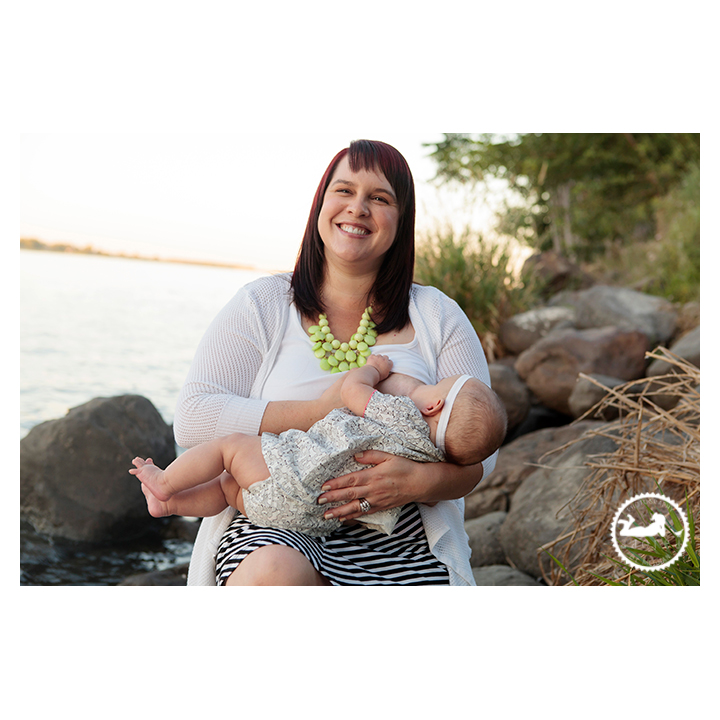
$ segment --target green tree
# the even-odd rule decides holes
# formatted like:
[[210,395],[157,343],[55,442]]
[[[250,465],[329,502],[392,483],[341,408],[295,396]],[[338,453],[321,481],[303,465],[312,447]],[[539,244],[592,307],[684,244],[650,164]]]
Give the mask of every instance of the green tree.
[[506,207],[499,226],[500,231],[525,239],[539,249],[551,248],[577,259],[588,259],[602,251],[610,243],[652,237],[656,228],[654,200],[665,196],[680,183],[691,168],[699,163],[700,134],[617,133],[613,134],[527,134],[509,135],[487,134],[446,134],[441,142],[429,145],[438,168],[437,179],[465,183],[478,183],[491,178],[503,179],[513,192],[515,202]]

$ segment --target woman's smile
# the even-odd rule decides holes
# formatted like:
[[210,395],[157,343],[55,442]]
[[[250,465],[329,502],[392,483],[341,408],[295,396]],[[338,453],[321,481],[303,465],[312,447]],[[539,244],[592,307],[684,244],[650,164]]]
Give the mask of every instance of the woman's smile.
[[365,236],[370,234],[370,231],[363,227],[357,225],[353,225],[345,223],[340,223],[339,227],[342,231],[356,236]]

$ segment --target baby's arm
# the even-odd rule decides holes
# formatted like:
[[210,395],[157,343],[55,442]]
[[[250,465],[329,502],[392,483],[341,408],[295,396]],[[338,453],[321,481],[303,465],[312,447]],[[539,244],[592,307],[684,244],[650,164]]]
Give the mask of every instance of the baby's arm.
[[367,405],[378,383],[389,376],[393,363],[387,356],[372,354],[367,358],[367,362],[363,367],[352,369],[346,377],[341,389],[342,402],[356,415],[363,416]]

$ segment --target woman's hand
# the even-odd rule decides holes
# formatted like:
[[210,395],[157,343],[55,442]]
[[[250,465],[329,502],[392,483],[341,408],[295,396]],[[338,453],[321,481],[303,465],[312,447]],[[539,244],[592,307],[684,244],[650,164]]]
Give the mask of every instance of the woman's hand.
[[354,520],[365,514],[360,507],[360,500],[364,499],[370,504],[371,512],[399,507],[410,502],[420,502],[431,505],[440,500],[460,498],[472,490],[482,477],[482,464],[462,467],[446,463],[421,463],[375,450],[371,450],[355,456],[358,462],[372,466],[326,482],[322,488],[323,492],[318,499],[319,504],[342,502],[346,503],[330,509],[324,517],[335,517],[343,521]]

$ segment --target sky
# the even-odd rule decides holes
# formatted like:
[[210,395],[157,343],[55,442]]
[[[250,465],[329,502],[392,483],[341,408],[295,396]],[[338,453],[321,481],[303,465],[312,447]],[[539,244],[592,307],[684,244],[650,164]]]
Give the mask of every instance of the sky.
[[22,134],[20,146],[20,177],[21,237],[93,247],[102,250],[162,258],[204,260],[243,264],[267,270],[292,269],[317,184],[334,154],[359,136],[382,140],[396,147],[407,159],[416,182],[418,232],[441,223],[487,227],[493,218],[489,206],[466,192],[433,184],[436,167],[423,144],[443,139],[440,133],[346,135],[328,133],[318,134],[87,134]]

